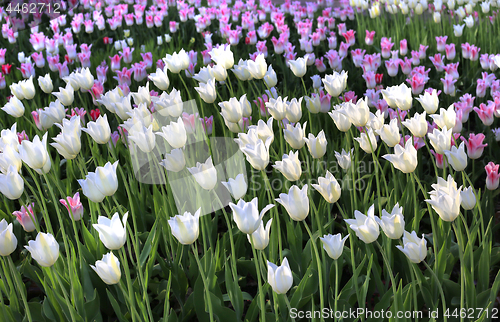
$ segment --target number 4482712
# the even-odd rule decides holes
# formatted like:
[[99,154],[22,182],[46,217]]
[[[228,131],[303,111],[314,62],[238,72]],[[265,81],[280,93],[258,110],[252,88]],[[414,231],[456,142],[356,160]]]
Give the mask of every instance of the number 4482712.
[[45,13],[49,14],[54,13],[60,13],[60,3],[55,3],[51,5],[50,3],[46,4],[47,3],[24,3],[20,4],[19,2],[13,7],[12,3],[9,3],[5,11],[12,15],[13,12],[18,13],[28,14]]

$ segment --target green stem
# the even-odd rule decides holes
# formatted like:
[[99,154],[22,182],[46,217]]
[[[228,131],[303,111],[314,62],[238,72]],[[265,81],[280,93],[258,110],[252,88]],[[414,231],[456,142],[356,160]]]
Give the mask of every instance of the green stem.
[[[292,309],[292,308],[288,298],[285,293],[284,295],[283,293],[283,296],[285,300],[287,307],[289,311],[290,313]],[[294,322],[295,320],[295,319],[291,317],[291,320]],[[323,315],[321,314],[322,317],[321,318],[323,321]]]
[[230,240],[231,252],[232,272],[234,281],[237,281],[237,273],[236,258],[234,240],[233,236],[233,232],[231,222],[227,213],[225,210],[225,208],[219,198],[216,192],[214,191],[215,198],[218,202],[224,215],[226,222],[228,230]]
[[[426,267],[431,273],[435,280],[439,290],[441,297],[443,312],[446,312],[446,302],[445,298],[444,293],[439,280],[435,273],[428,264],[424,261],[422,261]],[[447,316],[445,315],[443,315],[444,319],[445,322],[447,321]]]
[[382,247],[378,242],[379,241],[375,241],[376,244],[380,250],[387,268],[391,281],[394,297],[395,311],[398,312],[398,302],[396,299],[397,289],[397,285],[395,280],[394,277],[390,263],[387,258],[383,248]]
[[[130,271],[127,258],[126,256],[124,247],[121,247],[121,248],[118,253],[120,258],[120,262],[123,264],[124,270],[126,277],[127,286],[130,309],[132,312],[132,320],[135,321],[137,320],[134,318],[135,314],[138,314],[135,307],[133,292],[133,288],[132,284]],[[124,294],[126,294],[127,293],[123,290]],[[121,284],[119,286],[123,287]]]
[[199,268],[200,275],[202,279],[206,293],[209,312],[210,320],[212,322],[214,321],[212,305],[210,292],[208,283],[202,266],[199,257],[197,247],[193,244],[191,244],[192,249],[195,254],[195,257],[197,264]]
[[258,282],[258,289],[260,306],[261,316],[261,321],[265,321],[266,320],[265,313],[265,303],[264,294],[262,290],[262,283],[261,274],[259,266],[259,263],[256,251],[254,246],[253,237],[250,238],[251,244],[251,246],[253,254],[256,271]]
[[[324,305],[323,284],[323,280],[322,267],[319,254],[316,243],[310,230],[305,221],[302,221],[310,237],[316,259],[318,270],[319,280],[320,302],[320,309],[323,313]],[[324,318],[322,314],[320,320],[324,322]]]
[[51,266],[50,269],[55,276],[58,283],[63,293],[63,295],[65,299],[71,318],[72,321],[76,321],[73,311],[74,306],[70,303],[67,292],[60,279],[59,275],[56,270],[54,266]]
[[338,259],[336,259],[335,261],[334,259],[335,269],[335,293],[334,308],[334,312],[337,312],[338,306],[338,292],[339,284],[338,273],[339,275],[338,266]]
[[[460,263],[460,310],[461,312],[464,308],[465,294],[465,278],[464,265],[465,265],[464,261],[463,246],[464,248],[463,241],[463,237],[461,231],[457,226],[456,222],[454,221],[453,220],[452,225],[455,231],[458,246]],[[460,321],[463,321],[463,317],[461,314],[460,319]]]
[[130,308],[132,311],[131,318],[132,316],[132,321],[137,321],[138,318],[140,320],[141,318],[138,313],[135,309],[135,306],[134,306],[132,301],[131,300],[130,294],[126,294],[128,293],[121,280],[120,281],[118,284],[121,291],[126,300],[129,304]]
[[[274,215],[273,220],[273,224],[275,221],[277,225],[278,243],[278,247],[280,262],[283,260],[282,249],[281,231],[280,226],[280,219],[276,207],[273,207],[274,212],[273,210]],[[275,200],[273,191],[268,177],[266,172],[263,170],[261,170],[265,183],[267,187],[267,191],[269,200]]]
[[19,278],[18,271],[14,264],[12,259],[11,256],[7,256],[11,271],[12,275],[14,276],[14,280],[18,289],[20,294],[21,294],[22,300],[24,304],[27,317],[29,322],[33,321],[32,319],[31,312],[29,308],[26,296],[23,289],[22,282]]

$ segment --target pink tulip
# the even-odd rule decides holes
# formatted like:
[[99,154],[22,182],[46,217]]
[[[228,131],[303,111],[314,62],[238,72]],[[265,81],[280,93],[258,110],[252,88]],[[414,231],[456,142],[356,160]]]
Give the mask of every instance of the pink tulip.
[[486,188],[489,190],[494,190],[498,188],[500,180],[500,174],[498,173],[500,165],[497,164],[497,165],[492,162],[490,162],[485,166],[485,170],[487,174],[486,183]]
[[482,79],[477,79],[476,84],[477,82],[476,91],[476,96],[482,98],[480,97],[484,97],[486,95],[486,91],[488,87],[486,81]]
[[124,50],[119,52],[119,53],[123,59],[124,63],[128,63],[126,64],[132,63],[133,58],[132,55],[134,48],[130,49],[130,47],[127,47],[123,49]]
[[28,207],[22,206],[20,211],[14,211],[13,214],[17,219],[18,221],[22,226],[25,231],[28,232],[34,231],[36,228],[35,223],[37,220],[35,216],[33,211],[34,203],[31,203],[33,204],[26,206]]
[[388,58],[391,56],[391,50],[394,45],[394,44],[391,40],[391,38],[382,37],[381,42],[381,49],[382,57],[387,59]]
[[443,90],[445,94],[453,96],[455,95],[455,86],[454,84],[458,81],[452,77],[450,74],[446,74],[445,79],[441,78],[441,80],[443,84]]
[[411,73],[412,69],[412,60],[406,57],[404,57],[404,61],[402,58],[400,61],[401,71],[402,69],[403,74],[407,75]]
[[370,31],[366,30],[366,34],[365,41],[366,45],[370,46],[373,45],[373,40],[374,42],[373,38],[374,40],[375,31]]
[[67,209],[69,214],[75,221],[79,221],[83,216],[84,209],[82,204],[80,200],[79,192],[76,192],[72,199],[70,196],[65,199],[60,199],[60,203],[64,205]]
[[442,37],[436,36],[437,47],[437,51],[440,52],[441,52],[445,51],[445,47],[446,43],[448,37],[446,36],[440,36]]
[[431,150],[431,152],[434,156],[435,157],[436,165],[439,169],[444,169],[442,168],[447,167],[447,163],[446,159],[445,159],[443,154],[438,154],[433,150]]
[[401,56],[406,56],[407,52],[408,52],[407,41],[408,40],[404,39],[400,41],[400,47],[399,51]]
[[455,44],[453,43],[448,45],[445,45],[445,49],[446,57],[448,60],[452,60],[454,59],[456,55]]
[[476,112],[483,123],[484,125],[489,126],[493,124],[494,118],[494,113],[496,109],[496,107],[495,103],[490,101],[491,102],[487,104],[481,103],[479,107],[480,108],[474,107],[474,111]]
[[471,159],[476,159],[480,158],[487,144],[483,144],[484,138],[485,140],[485,135],[482,133],[477,134],[477,135],[473,133],[470,133],[469,138],[468,140],[461,136],[462,141],[464,141],[465,145],[466,145],[468,157]]
[[441,54],[437,54],[433,57],[429,57],[429,58],[435,67],[437,72],[441,72],[445,69],[444,68],[443,58]]

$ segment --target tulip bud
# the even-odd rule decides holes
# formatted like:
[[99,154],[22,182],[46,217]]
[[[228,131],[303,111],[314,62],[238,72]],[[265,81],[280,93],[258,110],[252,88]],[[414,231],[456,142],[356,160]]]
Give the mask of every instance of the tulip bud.
[[22,162],[21,158],[19,154],[14,147],[10,145],[6,145],[3,149],[3,151],[0,155],[0,169],[2,173],[7,173],[10,166],[14,166],[15,170],[18,172],[21,170],[22,166]]
[[393,239],[399,239],[403,235],[405,224],[403,213],[402,214],[403,209],[397,202],[390,214],[384,209],[382,211],[382,218],[374,217],[377,222],[384,232],[388,238]]
[[461,206],[466,210],[471,210],[475,207],[477,202],[474,193],[473,187],[467,187],[469,188],[465,189],[460,193],[462,201],[461,202]]
[[412,118],[409,119],[402,122],[402,123],[405,127],[409,129],[413,136],[423,138],[427,134],[428,128],[428,124],[426,120],[426,112],[425,112],[421,114],[415,113]]
[[7,222],[4,218],[0,222],[0,256],[9,256],[13,252],[14,252],[17,247],[17,239],[13,232],[13,228],[12,223],[7,224]]
[[302,114],[301,103],[303,98],[301,97],[298,101],[295,97],[289,102],[286,104],[285,113],[286,117],[289,122],[295,123],[299,121],[302,116]]
[[240,149],[245,155],[247,160],[252,166],[255,170],[264,170],[269,163],[269,148],[272,141],[269,137],[264,143],[261,139],[257,139],[256,143],[251,145],[250,144]]
[[50,145],[56,148],[57,150],[65,159],[70,160],[76,158],[81,149],[81,142],[80,138],[81,134],[81,121],[79,116],[75,115],[69,121],[66,119],[63,120],[63,125],[55,124],[62,129],[61,133],[57,135],[58,136],[52,139],[57,143],[51,143]]
[[185,158],[182,149],[174,149],[170,151],[170,154],[165,154],[165,159],[163,159],[160,163],[163,167],[169,171],[175,172],[179,172],[184,169],[184,168],[186,164]]
[[298,186],[294,185],[290,188],[288,194],[282,193],[278,196],[280,197],[275,200],[279,203],[285,208],[292,219],[296,221],[301,221],[305,219],[308,215],[309,211],[309,199],[307,193],[308,186],[306,183],[301,190]]
[[270,64],[265,75],[264,76],[264,81],[267,87],[270,88],[271,88],[277,85],[277,77],[276,73],[272,67]]
[[83,217],[83,213],[84,209],[82,204],[80,200],[79,192],[76,192],[74,196],[72,197],[68,197],[65,199],[60,199],[60,203],[64,205],[68,211],[69,215],[76,221],[78,221]]
[[311,133],[309,133],[308,138],[304,138],[304,139],[313,158],[321,158],[326,152],[327,141],[323,130],[321,130],[316,137]]
[[187,134],[184,123],[183,118],[179,117],[176,122],[172,122],[168,125],[162,127],[162,132],[158,132],[155,134],[162,136],[169,144],[172,148],[176,149],[184,147],[187,141]]
[[303,128],[300,123],[296,123],[294,126],[286,123],[286,127],[287,128],[283,129],[284,135],[284,137],[287,143],[294,149],[300,149],[304,146],[305,142],[304,138],[305,134],[305,130],[307,125],[306,121],[303,126]]
[[229,178],[230,179],[226,182],[222,182],[222,183],[231,194],[235,200],[237,200],[243,198],[247,191],[248,186],[245,180],[245,175],[241,173],[237,175],[235,179]]
[[152,152],[155,147],[155,136],[153,132],[153,123],[146,127],[141,123],[136,123],[131,129],[130,127],[128,139],[136,144],[142,152],[147,153]]
[[455,171],[464,171],[467,166],[467,155],[465,151],[465,144],[463,141],[459,146],[459,148],[456,148],[456,146],[451,146],[451,150],[444,151],[445,156],[446,155],[448,163],[452,166]]
[[390,123],[385,125],[379,130],[375,131],[381,138],[389,147],[394,147],[398,145],[401,139],[401,137],[399,131],[398,123],[398,119],[394,118],[395,119],[391,119]]
[[439,100],[435,89],[433,89],[432,93],[427,92],[424,92],[424,95],[419,95],[419,98],[417,98],[417,101],[419,101],[426,112],[428,114],[432,114],[436,112],[438,108],[439,104]]
[[211,155],[209,156],[205,163],[197,162],[195,167],[187,168],[189,172],[193,175],[195,179],[202,188],[208,191],[214,189],[217,183],[217,171],[213,164]]
[[158,87],[160,90],[165,91],[168,89],[170,82],[169,84],[169,79],[167,73],[167,68],[164,68],[164,70],[157,68],[155,73],[150,74],[148,77],[151,81],[153,81],[154,85]]
[[271,286],[274,292],[281,294],[285,294],[292,287],[293,283],[293,278],[292,274],[287,258],[285,257],[282,262],[282,265],[279,267],[271,262],[267,261],[268,273],[268,282]]
[[211,78],[206,84],[204,83],[200,83],[200,87],[195,87],[196,92],[197,91],[204,102],[209,104],[214,102],[216,98],[216,96],[215,79]]
[[24,246],[31,254],[32,258],[36,260],[39,265],[45,267],[51,267],[55,263],[59,256],[59,245],[53,235],[49,233],[45,233],[39,232],[36,237],[35,241],[31,240],[28,242],[28,246]]
[[347,76],[348,78],[347,72],[343,71],[340,73],[334,71],[333,75],[326,75],[322,80],[326,90],[331,97],[338,97],[345,89],[347,85]]
[[262,219],[259,226],[255,232],[251,234],[248,234],[247,237],[250,243],[254,242],[253,243],[254,248],[258,250],[263,250],[268,246],[269,242],[269,238],[270,230],[272,222],[272,217],[267,223],[265,228],[264,230],[264,225]]
[[89,91],[92,88],[94,84],[94,78],[90,71],[88,67],[87,68],[83,68],[79,73],[75,75],[76,79],[79,84],[79,86],[81,89]]
[[278,121],[281,121],[286,118],[286,111],[287,103],[286,105],[287,97],[283,98],[282,100],[281,96],[276,99],[274,98],[270,98],[268,102],[265,103],[265,105],[268,109],[269,113],[273,116],[272,117]]
[[439,115],[435,114],[430,115],[431,117],[438,126],[439,128],[443,128],[446,127],[451,129],[455,127],[456,121],[457,120],[456,113],[454,109],[454,104],[451,104],[448,109],[444,109],[442,108],[440,109],[440,113]]
[[227,70],[232,68],[234,64],[234,57],[233,53],[232,53],[229,45],[225,46],[221,46],[217,48],[213,48],[209,53],[213,61]]
[[2,109],[4,111],[8,114],[17,118],[23,116],[25,111],[24,105],[23,105],[22,101],[17,98],[16,96],[12,96],[9,101]]
[[299,180],[302,173],[301,165],[300,161],[298,157],[298,151],[294,152],[290,152],[290,154],[284,154],[282,160],[283,161],[277,161],[273,167],[279,171],[284,175],[286,179],[290,181],[294,181]]
[[347,153],[343,148],[341,153],[335,151],[335,156],[339,165],[342,169],[347,170],[351,167],[351,157],[353,153],[353,147],[349,153]]
[[340,233],[333,235],[329,234],[319,238],[323,244],[323,248],[332,259],[337,260],[342,254],[344,246],[344,244],[346,240],[349,236],[349,234],[342,238]]
[[14,165],[10,165],[8,169],[6,174],[0,174],[0,192],[6,197],[11,200],[15,200],[20,198],[24,191],[24,182],[22,178],[17,171],[16,167]]
[[220,102],[219,105],[221,108],[221,114],[224,118],[226,120],[229,122],[235,123],[239,122],[242,117],[242,108],[240,103],[235,97],[231,97],[229,101]]
[[115,213],[111,219],[103,216],[99,216],[97,224],[93,224],[93,226],[99,233],[99,237],[104,246],[111,250],[117,250],[121,248],[126,242],[126,223],[128,216],[128,212],[124,214],[122,221],[118,213]]
[[120,263],[117,257],[111,252],[110,252],[102,256],[104,257],[100,260],[96,261],[95,266],[91,265],[90,266],[99,276],[106,284],[111,285],[117,284],[120,282],[121,274],[120,267]]
[[423,235],[421,239],[417,237],[415,230],[411,234],[406,231],[405,230],[403,240],[403,246],[397,245],[396,247],[404,253],[409,259],[413,263],[419,263],[425,259],[427,253],[427,249],[426,245],[427,243]]
[[346,115],[349,119],[351,123],[358,127],[363,127],[369,122],[370,114],[366,99],[361,99],[355,104],[349,102],[342,105],[342,109],[340,111]]
[[335,203],[340,198],[341,194],[341,188],[335,177],[327,170],[326,177],[318,177],[318,184],[312,184],[313,188],[315,188],[323,197],[327,202],[331,203]]
[[368,129],[367,131],[368,135],[365,133],[361,133],[360,138],[354,138],[359,144],[362,149],[367,153],[371,153],[375,151],[377,148],[377,142],[376,138],[372,129]]
[[199,208],[193,216],[190,212],[185,212],[182,216],[178,215],[168,220],[169,225],[173,234],[181,244],[185,245],[189,245],[195,242],[199,235],[199,220],[201,208]]
[[58,92],[53,92],[52,94],[58,98],[61,103],[65,106],[69,106],[73,103],[74,99],[74,90],[70,83],[68,83],[65,88],[60,87]]
[[307,70],[307,65],[306,67],[307,60],[304,58],[302,57],[295,60],[290,60],[289,62],[289,66],[293,73],[296,77],[303,77],[305,74]]
[[461,191],[462,187],[457,189],[457,185],[450,174],[446,182],[443,178],[438,178],[438,183],[431,185],[434,190],[429,193],[431,199],[424,200],[432,206],[432,207],[440,217],[442,220],[446,221],[451,222],[457,218],[460,213],[461,197]]
[[394,108],[398,108],[403,111],[409,110],[411,108],[413,99],[411,89],[405,84],[403,83],[397,86],[393,86],[381,91],[384,98],[387,102],[390,107]]
[[240,199],[237,204],[231,203],[230,201],[229,206],[233,212],[233,219],[236,223],[239,230],[246,234],[250,235],[254,233],[259,227],[262,221],[262,218],[267,211],[274,207],[274,205],[270,204],[264,207],[259,214],[258,207],[258,198],[256,197],[250,202],[245,202],[244,200]]
[[392,163],[395,168],[405,173],[411,173],[415,170],[418,163],[417,151],[413,144],[413,139],[411,138],[406,141],[404,149],[399,143],[395,147],[395,154],[387,154],[382,157]]
[[107,119],[107,115],[105,113],[104,116],[100,115],[95,122],[91,122],[87,123],[87,128],[82,128],[82,132],[83,131],[89,134],[96,143],[100,144],[104,144],[108,143],[111,136],[111,130]]
[[350,131],[349,130],[351,126],[352,125],[350,120],[346,113],[342,110],[343,108],[339,109],[337,109],[332,111],[328,113],[334,122],[339,131],[344,132]]
[[355,209],[355,219],[344,219],[345,222],[350,225],[350,228],[355,232],[357,237],[367,244],[374,242],[378,237],[380,232],[379,230],[379,226],[376,221],[374,215],[374,204],[369,209],[367,215],[365,215],[359,211]]
[[439,154],[444,154],[444,151],[446,151],[450,149],[451,145],[451,139],[452,129],[448,130],[446,126],[445,126],[441,129],[443,130],[434,129],[433,132],[428,134],[428,137],[432,146],[434,147],[436,153]]
[[[264,54],[260,53],[262,54],[257,55],[255,61],[251,60],[251,59],[247,61],[247,65],[248,71],[254,79],[263,79],[266,75],[267,68],[267,64],[264,57]],[[274,75],[276,79],[276,74],[274,74]],[[275,86],[273,85],[274,86],[269,86],[271,87]]]

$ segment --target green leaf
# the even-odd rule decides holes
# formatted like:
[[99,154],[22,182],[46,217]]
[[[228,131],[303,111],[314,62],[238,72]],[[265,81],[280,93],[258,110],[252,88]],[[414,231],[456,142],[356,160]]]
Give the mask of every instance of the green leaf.
[[237,281],[234,280],[231,273],[231,270],[228,259],[225,266],[225,282],[229,300],[230,300],[234,308],[236,316],[238,321],[240,321],[243,313],[243,295],[240,287]]
[[[28,305],[31,315],[33,321],[46,321],[46,319],[44,315],[43,314],[42,308],[42,304],[38,302],[28,302]],[[27,316],[25,319],[26,319],[27,322]]]
[[125,322],[127,321],[124,317],[121,312],[122,311],[119,304],[118,303],[114,297],[108,289],[106,289],[107,294],[114,311],[118,318],[120,322]]
[[157,222],[159,221],[155,221],[155,223],[151,229],[148,236],[139,258],[139,263],[140,267],[143,267],[151,251],[153,244],[153,240],[157,234],[156,235]]
[[98,322],[102,321],[102,318],[100,310],[100,304],[99,295],[97,291],[98,290],[94,290],[93,298],[87,299],[87,301],[84,305],[85,311],[86,311],[87,321],[92,321],[92,322],[96,321]]
[[46,297],[43,302],[42,309],[43,314],[50,320],[53,321],[57,321],[50,304],[50,301],[48,297]]
[[295,291],[291,299],[290,305],[295,308],[300,308],[307,303],[307,302],[312,295],[317,292],[319,283],[317,270],[313,268],[313,264],[312,261],[298,286]]

